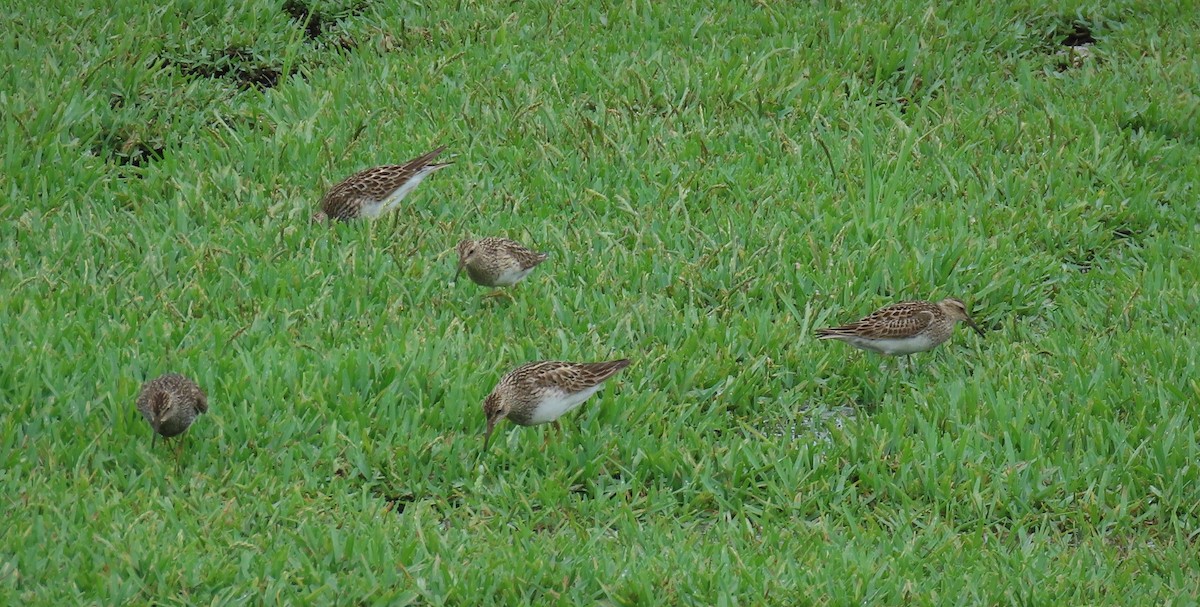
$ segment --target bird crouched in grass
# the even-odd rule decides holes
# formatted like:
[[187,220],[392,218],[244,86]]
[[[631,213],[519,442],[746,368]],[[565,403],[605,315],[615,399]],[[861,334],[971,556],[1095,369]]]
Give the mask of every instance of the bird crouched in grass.
[[168,438],[182,434],[191,426],[197,416],[208,411],[207,397],[195,382],[182,375],[174,373],[167,373],[144,384],[137,398],[136,404],[139,411],[154,430],[152,449],[159,435]]
[[433,163],[433,161],[446,147],[441,146],[402,165],[390,165],[374,167],[358,172],[331,188],[321,201],[321,209],[313,217],[313,221],[325,222],[332,218],[341,221],[349,221],[361,218],[375,218],[393,209],[430,174],[453,163]]
[[556,361],[542,361],[529,363],[518,367],[504,375],[482,404],[487,423],[484,440],[485,452],[495,427],[499,421],[506,418],[522,427],[550,423],[561,430],[557,420],[566,413],[576,408],[603,387],[603,383],[630,364],[628,358],[606,362],[576,363]]
[[515,241],[504,238],[491,237],[475,240],[463,240],[457,246],[457,252],[459,257],[458,266],[455,276],[455,282],[465,268],[472,281],[482,286],[497,287],[510,287],[524,279],[537,266],[548,258],[549,254],[535,252]]
[[958,321],[966,322],[982,337],[984,333],[971,318],[963,301],[955,298],[947,298],[939,302],[919,301],[901,302],[884,307],[855,322],[840,327],[817,329],[816,334],[819,339],[837,339],[858,348],[888,355],[906,355],[931,350],[949,339]]

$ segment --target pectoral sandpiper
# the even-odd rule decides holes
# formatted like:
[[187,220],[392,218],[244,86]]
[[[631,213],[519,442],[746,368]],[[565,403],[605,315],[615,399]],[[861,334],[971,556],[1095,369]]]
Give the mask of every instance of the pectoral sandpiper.
[[430,174],[453,163],[432,163],[434,159],[445,149],[445,145],[439,147],[402,165],[390,165],[374,167],[358,172],[331,188],[321,201],[321,210],[312,216],[314,221],[323,222],[331,218],[340,221],[348,221],[360,218],[375,218],[393,209]]
[[[515,241],[504,238],[489,237],[476,240],[463,240],[456,246],[459,259],[455,282],[464,269],[473,282],[483,286],[496,287],[510,287],[522,280],[537,266],[548,258],[549,254],[535,252]],[[498,290],[493,295],[499,294]]]
[[155,432],[152,442],[153,448],[159,435],[169,438],[182,434],[191,426],[197,416],[208,411],[207,395],[193,381],[182,375],[174,373],[168,373],[144,383],[136,402],[137,408]]
[[487,423],[484,441],[485,451],[497,422],[506,418],[521,426],[551,423],[559,430],[558,418],[576,408],[603,387],[603,382],[630,364],[628,359],[607,362],[579,363],[552,361],[533,362],[520,366],[503,376],[494,389],[484,400],[483,407]]
[[858,321],[839,327],[819,329],[816,333],[818,339],[837,339],[858,348],[888,355],[907,355],[930,350],[950,339],[957,321],[964,321],[983,337],[984,333],[969,316],[965,302],[955,298],[947,298],[939,302],[917,301],[902,302],[887,306]]

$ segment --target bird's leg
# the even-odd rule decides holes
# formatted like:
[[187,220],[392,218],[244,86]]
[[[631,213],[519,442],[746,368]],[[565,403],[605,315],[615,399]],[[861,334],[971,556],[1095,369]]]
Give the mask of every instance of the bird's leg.
[[909,373],[910,376],[914,375],[920,371],[921,367],[917,365],[911,357],[911,355],[906,356]]
[[[561,436],[562,432],[560,423],[556,420],[551,422],[551,426],[553,427],[557,434]],[[544,434],[543,448],[547,447],[549,440],[550,432],[548,429]]]
[[497,298],[506,298],[515,303],[515,299],[508,293],[502,290],[498,289],[488,294],[484,297]]
[[154,432],[152,436],[152,451],[153,451],[156,445],[157,437],[158,436],[157,432]]
[[883,372],[882,375],[882,384],[880,388],[878,399],[882,399],[882,395],[887,392],[895,374],[892,369],[893,363],[889,363],[885,360],[881,368]]

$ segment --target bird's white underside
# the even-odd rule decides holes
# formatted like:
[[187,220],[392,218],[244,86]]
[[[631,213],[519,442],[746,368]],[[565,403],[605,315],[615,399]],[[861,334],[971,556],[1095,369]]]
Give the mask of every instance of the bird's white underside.
[[868,339],[855,336],[838,335],[827,338],[837,339],[858,348],[888,355],[906,355],[931,350],[938,344],[925,335],[902,338]]
[[576,393],[569,393],[563,390],[557,389],[548,390],[529,420],[531,424],[549,423],[556,420],[566,413],[576,408],[602,388],[604,384],[600,384]]
[[375,218],[391,210],[397,205],[411,192],[431,173],[447,165],[433,165],[424,168],[398,188],[389,196],[379,202],[369,202],[363,205],[361,213],[364,217]]
[[508,287],[515,284],[532,272],[534,268],[523,269],[515,268],[509,268],[501,273],[495,281],[495,286],[502,287]]

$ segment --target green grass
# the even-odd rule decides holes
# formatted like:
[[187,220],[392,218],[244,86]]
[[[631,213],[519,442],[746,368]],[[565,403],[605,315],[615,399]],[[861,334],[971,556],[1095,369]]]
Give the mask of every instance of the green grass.
[[[534,2],[318,3],[308,29],[275,2],[81,3],[19,3],[0,16],[0,243],[0,505],[0,604],[123,604],[696,604],[1195,604],[1200,574],[1200,262],[1200,59],[1200,13],[1191,2],[1018,2],[999,8],[940,2]],[[533,359],[597,360],[629,356],[635,363],[564,423],[565,434],[542,449],[544,428],[503,427],[486,458],[480,458],[483,398],[506,369]],[[914,357],[915,372],[885,380],[880,358],[810,337],[813,328],[856,318],[892,300],[964,297],[988,336],[962,331],[938,351]],[[458,161],[411,194],[395,220],[325,229],[306,223],[325,188],[362,167],[404,160],[446,142]],[[453,244],[467,236],[507,235],[554,254],[504,302],[453,276]],[[211,410],[189,431],[181,469],[134,410],[141,382],[169,370],[190,375],[209,391]],[[1079,22],[1095,37],[1091,58],[1075,69],[1059,43]]]

